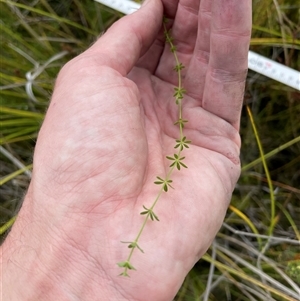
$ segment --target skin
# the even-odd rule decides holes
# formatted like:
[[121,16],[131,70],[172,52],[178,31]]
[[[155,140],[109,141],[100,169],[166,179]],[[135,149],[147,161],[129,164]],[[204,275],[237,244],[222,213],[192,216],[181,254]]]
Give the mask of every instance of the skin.
[[[188,272],[209,247],[221,225],[240,171],[239,154],[240,145],[239,124],[247,67],[247,55],[251,31],[251,0],[148,0],[138,12],[119,20],[89,49],[65,65],[59,73],[50,105],[40,132],[35,150],[33,175],[31,183],[16,222],[2,247],[3,292],[4,300],[96,300],[165,301],[173,299]],[[183,104],[183,115],[188,121],[184,129],[185,136],[193,142],[189,149],[184,150],[186,169],[173,172],[172,179],[174,188],[163,194],[154,210],[161,221],[148,223],[139,242],[144,254],[136,250],[131,261],[137,271],[129,271],[130,278],[117,276],[123,271],[116,263],[127,259],[130,249],[119,241],[132,241],[136,236],[143,221],[142,206],[150,207],[161,187],[153,184],[157,176],[164,177],[168,171],[170,162],[164,156],[175,154],[175,139],[179,139],[179,128],[173,124],[179,118],[172,94],[179,78],[173,70],[175,58],[163,41],[162,23],[163,7],[168,18],[179,59],[186,66],[183,70],[183,85],[187,91]]]

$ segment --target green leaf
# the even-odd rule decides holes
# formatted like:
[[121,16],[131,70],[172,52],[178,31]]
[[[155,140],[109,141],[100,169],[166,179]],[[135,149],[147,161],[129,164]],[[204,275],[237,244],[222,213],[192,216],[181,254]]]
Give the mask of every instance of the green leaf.
[[[186,67],[181,63],[177,64],[173,69],[174,70],[177,72],[178,72],[184,68]],[[173,51],[172,50],[172,46],[171,49],[172,53]],[[174,47],[175,49],[175,46]]]
[[127,267],[127,261],[123,261],[125,262],[119,262],[116,264],[120,267],[125,267],[123,268]]
[[173,96],[176,98],[176,103],[178,103],[178,100],[183,99],[183,94],[187,93],[186,92],[186,90],[185,89],[181,87],[182,88],[178,87],[176,87],[174,88],[175,92]]
[[125,261],[123,262],[119,262],[116,264],[120,267],[131,270],[137,270],[132,266],[134,265],[131,265],[129,261]]
[[144,215],[148,214],[149,210],[150,209],[146,208],[143,204],[143,209],[144,207],[145,211],[143,211],[139,214]]
[[156,178],[160,180],[153,183],[157,184],[161,184],[163,185],[163,189],[166,193],[168,190],[168,186],[172,188],[174,188],[169,184],[172,183],[172,180],[165,180],[159,177]]
[[120,274],[118,275],[121,276],[130,277],[128,273],[127,274],[127,270],[126,270]]
[[168,159],[174,161],[170,166],[171,167],[173,167],[175,164],[177,168],[179,171],[182,165],[184,167],[187,168],[187,167],[184,163],[180,162],[186,158],[184,157],[179,157],[178,154],[174,154],[174,157],[171,157],[167,156]]
[[137,270],[132,266],[134,265],[131,265],[128,261],[127,264],[128,269],[133,270]]
[[164,33],[166,41],[166,43],[170,43],[168,44],[172,45],[173,37],[170,36],[170,31],[166,30],[165,29]]
[[173,167],[176,163],[176,161],[175,161],[168,167]]
[[189,148],[188,144],[192,143],[191,142],[190,140],[186,140],[186,139],[185,135],[182,139],[177,139],[176,141],[177,143],[174,148],[176,148],[180,147],[180,151],[181,151],[185,148]]
[[[143,204],[143,208],[146,210],[140,213],[142,215],[149,214],[149,216],[152,221],[156,220],[159,221],[158,217],[157,216],[153,211],[154,210],[146,208]],[[139,248],[139,247],[135,242],[137,248],[138,247],[143,253],[143,250]]]
[[180,165],[184,167],[184,168],[188,168],[184,163],[180,162]]
[[129,244],[128,248],[138,248],[143,254],[144,252],[139,246],[137,243],[138,242],[133,242]]
[[156,178],[160,181],[156,181],[153,183],[160,185],[158,184],[163,184],[164,182],[165,181],[161,178],[157,176]]
[[175,160],[175,158],[168,156],[165,157],[170,160]]
[[[124,243],[129,244],[128,247],[129,248],[135,248],[137,247],[143,254],[144,252],[139,246],[136,241],[131,242],[121,241],[121,243]],[[125,262],[121,262],[120,264],[124,263]]]
[[155,220],[159,221],[159,219],[156,214],[152,211],[152,214]]
[[174,123],[174,125],[178,125],[182,128],[184,128],[184,124],[188,122],[188,120],[185,120],[181,118],[179,120]]

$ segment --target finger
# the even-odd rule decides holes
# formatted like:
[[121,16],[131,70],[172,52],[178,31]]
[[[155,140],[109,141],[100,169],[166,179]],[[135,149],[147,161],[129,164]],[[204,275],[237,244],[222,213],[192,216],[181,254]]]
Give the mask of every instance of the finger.
[[[186,66],[189,64],[192,54],[194,50],[197,33],[198,16],[199,6],[200,1],[190,0],[179,0],[178,6],[175,17],[173,22],[171,31],[171,35],[174,40],[174,42],[179,60]],[[174,57],[170,51],[168,44],[165,48],[160,61],[161,62],[158,66],[156,73],[157,76],[174,84],[176,84],[177,80],[177,76],[175,72],[170,72],[173,68],[175,64]],[[185,70],[183,70],[182,74],[185,75]]]
[[[139,60],[137,64],[138,67],[149,70],[150,73],[153,74],[157,68],[158,62],[159,64],[160,59],[165,47],[165,41],[164,28],[162,27],[156,39],[149,49]],[[164,16],[171,21],[167,24],[170,26],[173,22],[173,20],[175,17],[178,6],[178,4],[179,0],[162,0],[163,5],[164,9]]]
[[164,9],[164,13],[165,17],[169,18],[170,19],[174,19],[175,17],[178,6],[178,4],[179,0],[162,0],[163,5]]
[[141,56],[146,52],[153,42],[156,37],[158,32],[161,27],[163,10],[162,4],[160,0],[147,0],[143,6],[136,12],[130,15],[124,17],[112,25],[109,29],[92,47],[82,54],[82,56],[92,56],[95,64],[108,66],[116,70],[124,76],[130,71]]
[[241,109],[248,66],[248,53],[251,31],[251,0],[214,0],[212,8],[211,33],[210,46],[210,55],[209,64],[206,76],[205,87],[203,98],[203,108],[212,113],[224,119],[230,123],[236,128],[239,128],[240,113]]
[[197,34],[198,14],[200,1],[190,0],[180,0],[178,6],[178,7],[172,28],[171,34],[176,42],[176,46],[177,52],[190,55],[193,52],[195,45]]
[[193,55],[187,70],[186,71],[186,75],[184,83],[184,86],[190,96],[197,100],[198,100],[198,105],[201,106],[205,83],[205,78],[208,66],[209,57],[210,51],[210,42],[211,20],[211,16],[212,0],[202,0],[199,8],[198,25],[197,39]]
[[136,65],[136,66],[141,68],[146,69],[152,74],[154,74],[155,70],[156,70],[165,46],[165,37],[163,32],[163,28],[161,28],[161,30],[158,34],[156,39],[150,47],[148,51],[139,59]]

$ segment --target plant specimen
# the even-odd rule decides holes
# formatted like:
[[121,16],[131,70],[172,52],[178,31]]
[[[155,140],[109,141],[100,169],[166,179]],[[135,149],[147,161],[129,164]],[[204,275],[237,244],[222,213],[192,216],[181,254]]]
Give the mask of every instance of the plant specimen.
[[183,168],[188,168],[184,162],[185,157],[181,155],[185,148],[189,148],[190,141],[184,135],[183,128],[184,130],[184,124],[189,121],[183,119],[182,112],[182,102],[186,91],[183,87],[182,82],[181,70],[185,67],[179,60],[176,51],[176,47],[173,42],[173,38],[170,34],[170,30],[167,29],[166,24],[169,21],[164,17],[163,23],[165,39],[166,43],[169,44],[170,50],[173,54],[175,59],[175,66],[173,70],[178,74],[178,86],[174,88],[174,94],[175,104],[178,108],[178,120],[174,124],[178,126],[179,130],[179,138],[175,140],[175,154],[166,157],[170,162],[169,169],[165,177],[157,176],[154,184],[160,186],[160,188],[155,199],[149,208],[143,205],[143,210],[140,214],[144,216],[144,220],[136,237],[133,241],[125,242],[130,250],[129,254],[126,260],[118,263],[118,266],[124,269],[120,275],[129,277],[128,270],[135,270],[134,266],[131,263],[131,259],[136,248],[137,249],[144,253],[144,252],[138,243],[144,229],[149,219],[153,221],[159,221],[159,217],[155,214],[154,209],[162,194],[168,192],[169,188],[173,188],[171,176],[176,168],[179,172]]

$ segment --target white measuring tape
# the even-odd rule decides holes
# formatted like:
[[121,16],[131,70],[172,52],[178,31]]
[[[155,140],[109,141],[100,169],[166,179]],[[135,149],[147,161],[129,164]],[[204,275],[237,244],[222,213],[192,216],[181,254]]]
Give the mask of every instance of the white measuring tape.
[[138,3],[128,0],[95,0],[95,1],[105,5],[124,14],[130,14],[134,12],[139,9],[141,5]]
[[[267,58],[251,51],[249,51],[248,58],[248,68],[267,77],[268,77],[300,91],[300,72],[291,68],[285,66]],[[130,0],[94,0],[124,14],[130,14],[134,12],[140,8],[140,4],[137,3]]]
[[248,57],[248,68],[252,70],[257,72],[282,83],[286,85],[294,88],[300,91],[300,72],[293,69],[285,66],[249,50]]

